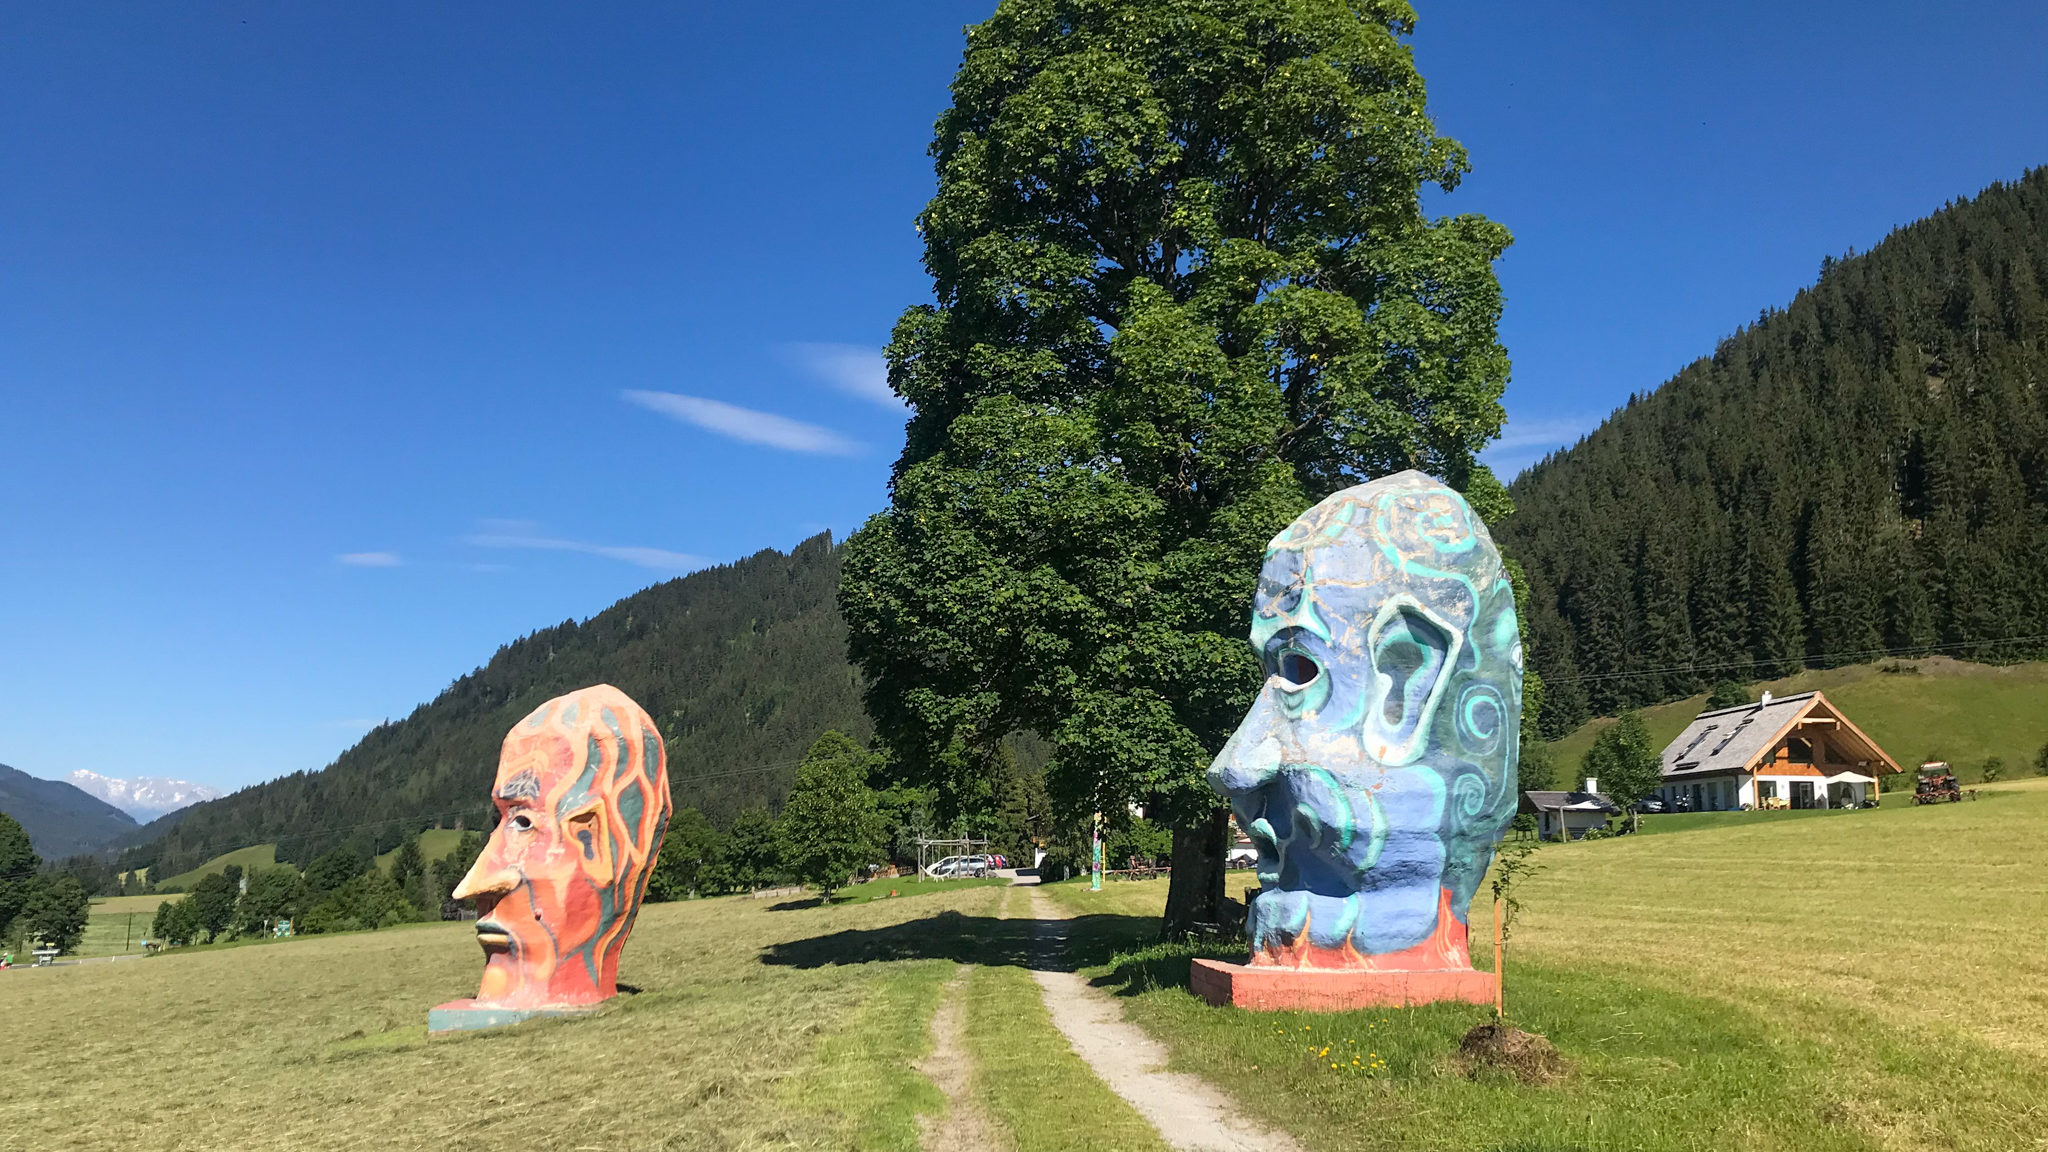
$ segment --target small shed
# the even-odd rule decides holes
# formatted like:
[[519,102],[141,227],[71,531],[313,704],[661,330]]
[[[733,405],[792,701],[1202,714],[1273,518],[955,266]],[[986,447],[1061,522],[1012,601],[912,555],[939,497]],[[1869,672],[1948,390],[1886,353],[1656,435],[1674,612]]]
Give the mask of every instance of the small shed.
[[1595,791],[1524,791],[1518,811],[1537,815],[1539,839],[1580,839],[1591,829],[1605,827],[1608,817],[1622,814],[1622,808],[1608,797]]

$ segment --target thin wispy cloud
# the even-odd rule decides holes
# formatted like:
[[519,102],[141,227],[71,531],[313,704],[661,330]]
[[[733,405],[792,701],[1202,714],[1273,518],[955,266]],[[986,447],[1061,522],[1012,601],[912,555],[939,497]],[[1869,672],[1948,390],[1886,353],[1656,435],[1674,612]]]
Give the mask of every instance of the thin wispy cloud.
[[887,377],[887,364],[881,349],[860,345],[833,343],[799,342],[783,346],[785,355],[797,366],[837,390],[893,411],[902,412],[907,407],[890,387]]
[[335,562],[345,566],[372,568],[387,568],[401,566],[403,562],[397,553],[386,551],[341,553],[335,557]]
[[479,530],[463,538],[463,543],[482,548],[570,552],[597,556],[651,569],[682,572],[702,567],[709,562],[703,557],[672,550],[646,546],[610,545],[548,535],[531,521],[487,520],[480,525]]
[[1570,446],[1597,427],[1601,419],[1593,416],[1518,420],[1511,418],[1502,435],[1481,453],[1481,459],[1504,480],[1511,479],[1555,450]]
[[628,390],[621,394],[628,403],[741,442],[761,445],[798,453],[848,456],[860,453],[859,445],[836,432],[823,427],[714,400],[674,393]]

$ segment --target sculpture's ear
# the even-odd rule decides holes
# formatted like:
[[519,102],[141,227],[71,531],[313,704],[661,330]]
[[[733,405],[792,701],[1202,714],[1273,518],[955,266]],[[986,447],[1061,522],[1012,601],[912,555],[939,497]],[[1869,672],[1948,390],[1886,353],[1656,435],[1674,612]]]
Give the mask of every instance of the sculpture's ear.
[[609,829],[605,806],[602,800],[594,799],[565,819],[565,826],[569,840],[583,869],[595,875],[609,879],[612,872]]

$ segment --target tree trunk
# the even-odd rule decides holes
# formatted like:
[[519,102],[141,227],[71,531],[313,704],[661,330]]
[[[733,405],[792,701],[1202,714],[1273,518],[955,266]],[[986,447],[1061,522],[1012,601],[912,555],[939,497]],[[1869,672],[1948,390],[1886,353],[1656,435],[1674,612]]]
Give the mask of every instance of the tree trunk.
[[1174,940],[1186,937],[1197,923],[1222,924],[1225,881],[1225,860],[1229,842],[1230,808],[1218,805],[1191,827],[1174,827],[1169,889],[1162,925],[1162,939]]

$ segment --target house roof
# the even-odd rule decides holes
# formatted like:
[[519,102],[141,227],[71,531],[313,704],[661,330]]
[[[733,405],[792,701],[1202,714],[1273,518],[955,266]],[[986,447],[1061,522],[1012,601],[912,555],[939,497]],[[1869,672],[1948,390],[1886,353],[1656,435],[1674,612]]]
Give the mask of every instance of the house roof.
[[1718,773],[1751,771],[1777,748],[1781,741],[1804,721],[1815,720],[1833,723],[1835,737],[1848,746],[1875,771],[1900,772],[1897,763],[1827,700],[1822,692],[1815,691],[1700,713],[1662,752],[1662,776],[1691,778]]
[[1603,794],[1580,791],[1524,791],[1519,808],[1522,812],[1554,811],[1558,810],[1601,811],[1617,815],[1622,811],[1619,805]]

